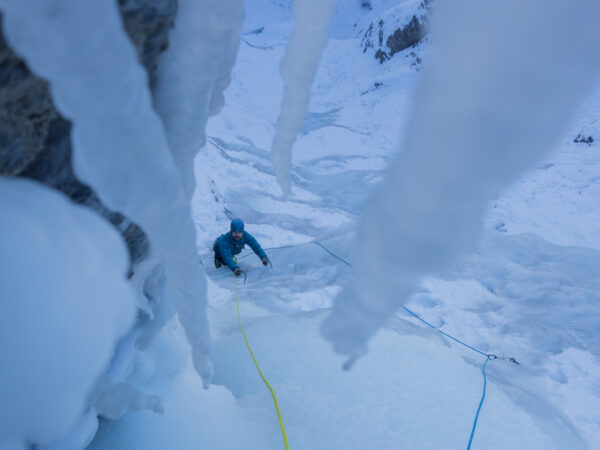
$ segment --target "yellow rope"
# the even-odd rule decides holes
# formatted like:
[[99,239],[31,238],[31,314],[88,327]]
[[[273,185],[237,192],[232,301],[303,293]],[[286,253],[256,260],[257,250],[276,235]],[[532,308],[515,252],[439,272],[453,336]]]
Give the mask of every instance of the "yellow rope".
[[285,447],[286,450],[289,450],[289,447],[282,417],[275,392],[263,374],[248,341],[246,334],[242,327],[238,291],[237,278],[234,274],[235,286],[235,293],[237,309],[238,318],[238,322],[239,328],[244,338],[247,347],[251,355],[260,376],[270,391],[273,399],[277,414],[282,434]]

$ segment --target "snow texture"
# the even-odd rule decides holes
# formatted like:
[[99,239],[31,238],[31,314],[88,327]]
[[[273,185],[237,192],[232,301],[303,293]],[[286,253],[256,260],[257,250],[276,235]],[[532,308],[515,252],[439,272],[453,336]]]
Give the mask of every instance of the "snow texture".
[[150,239],[152,248],[164,264],[168,296],[174,303],[191,345],[196,369],[207,387],[212,375],[212,366],[210,361],[211,345],[206,316],[206,278],[196,257],[194,228],[180,175],[169,150],[161,121],[153,109],[145,71],[137,61],[135,52],[123,29],[115,4],[111,2],[69,0],[65,1],[30,0],[22,2],[2,1],[7,37],[13,48],[22,55],[32,70],[49,81],[54,101],[61,112],[73,122],[73,160],[75,172],[80,179],[90,184],[107,206],[123,213],[142,227]]
[[132,325],[134,317],[134,293],[126,281],[128,258],[124,243],[113,227],[88,209],[73,204],[64,196],[46,187],[30,181],[0,178],[0,209],[2,213],[0,224],[0,271],[2,278],[0,285],[0,351],[2,363],[0,422],[0,442],[11,439],[23,443],[51,444],[67,433],[75,424],[87,406],[89,392],[110,361],[117,341]]
[[[600,51],[600,35],[596,32],[600,18],[600,5],[586,0],[567,3],[559,1],[534,1],[524,4],[516,0],[498,3],[461,0],[451,4],[439,3],[432,19],[432,50],[420,86],[400,155],[363,211],[356,244],[357,278],[339,296],[330,315],[323,325],[323,335],[334,344],[336,352],[355,358],[365,353],[367,341],[407,300],[422,277],[446,266],[460,254],[473,248],[480,233],[482,216],[490,200],[549,150],[565,128],[583,96],[592,89],[600,67],[592,57]],[[565,33],[555,33],[560,27]],[[563,59],[567,53],[569,65]]]
[[156,107],[165,125],[169,146],[173,154],[175,162],[182,174],[185,189],[189,202],[195,187],[194,174],[194,157],[205,142],[204,130],[208,116],[218,113],[224,103],[223,92],[230,81],[230,75],[238,50],[243,17],[243,0],[231,0],[215,2],[211,0],[179,0],[178,5],[178,13],[176,25],[171,31],[169,37],[170,47],[161,57],[157,73],[158,85],[154,97]]
[[281,63],[280,69],[284,84],[284,89],[280,115],[277,122],[277,129],[272,145],[272,158],[278,183],[281,187],[284,199],[289,196],[291,189],[289,174],[291,164],[292,148],[298,134],[302,128],[304,120],[309,108],[310,92],[321,57],[323,51],[327,43],[331,18],[335,0],[295,0],[294,5],[294,15],[295,23],[285,55]]

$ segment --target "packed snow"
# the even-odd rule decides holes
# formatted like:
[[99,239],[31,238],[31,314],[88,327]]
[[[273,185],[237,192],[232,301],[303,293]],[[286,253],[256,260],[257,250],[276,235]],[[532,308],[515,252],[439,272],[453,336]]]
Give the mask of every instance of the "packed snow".
[[[540,33],[532,36],[517,26],[514,36],[501,39],[480,20],[477,31],[464,25],[453,35],[446,26],[494,11],[509,21],[516,1],[494,5],[463,0],[439,10],[438,29],[449,40],[428,39],[381,64],[360,45],[368,25],[391,15],[401,23],[401,10],[411,14],[418,3],[411,0],[338,1],[333,10],[329,37],[314,79],[308,111],[295,139],[289,167],[290,197],[281,199],[281,176],[270,155],[286,86],[278,71],[295,26],[293,3],[247,0],[239,50],[221,113],[208,120],[205,145],[195,159],[196,189],[190,206],[196,235],[185,229],[185,175],[171,152],[183,150],[188,160],[202,138],[208,108],[197,114],[199,127],[188,131],[185,113],[164,133],[159,122],[151,140],[147,124],[156,119],[148,93],[142,93],[146,144],[161,156],[162,168],[179,180],[175,206],[164,211],[172,223],[165,238],[150,235],[170,254],[183,253],[171,270],[193,260],[207,275],[207,321],[213,345],[214,378],[207,391],[198,375],[185,333],[168,298],[174,293],[173,275],[160,250],[136,267],[124,302],[99,302],[104,308],[138,306],[137,324],[119,341],[106,373],[96,369],[93,382],[77,379],[91,394],[94,406],[79,416],[60,409],[62,428],[50,421],[52,449],[213,449],[284,448],[271,396],[258,374],[238,328],[234,278],[228,268],[215,269],[210,249],[214,238],[228,230],[230,218],[239,216],[265,249],[273,265],[265,267],[249,249],[238,260],[247,275],[237,280],[243,327],[261,367],[277,394],[291,448],[340,449],[397,448],[466,449],[483,389],[483,355],[448,338],[398,307],[404,305],[434,326],[482,352],[517,360],[488,360],[486,394],[474,435],[472,449],[600,449],[600,344],[598,292],[600,288],[600,208],[598,204],[600,145],[576,137],[599,136],[600,87],[591,81],[598,68],[592,58],[576,56],[576,40],[598,16],[594,2],[532,2],[530,11],[519,2],[519,26],[536,21],[543,11],[560,11],[560,26],[568,28],[569,18],[579,14],[577,32],[547,36],[555,15],[539,18]],[[462,137],[469,142],[489,142],[495,146],[514,144],[512,165],[498,172],[470,148],[469,173],[479,186],[460,183],[472,203],[462,208],[455,192],[435,180],[452,167],[465,176],[458,150]],[[484,99],[498,116],[511,101],[519,113],[511,127],[518,132],[494,139],[499,118],[484,129],[465,128],[468,110],[445,123],[437,95],[444,92],[441,80],[457,83],[444,104],[448,109],[465,95],[472,113],[485,107]],[[579,83],[564,86],[561,111],[548,107],[535,134],[524,124],[540,107],[533,98],[507,94],[511,78],[544,69],[544,78],[536,93],[548,97],[574,76]],[[402,236],[407,228],[437,234],[435,253],[409,258],[415,248]],[[412,189],[416,198],[445,199],[430,210],[436,222],[425,226],[404,206]],[[99,256],[98,270],[110,267],[114,286],[125,286],[124,248],[112,255],[109,247]],[[342,320],[352,286],[369,273],[375,278],[360,282],[369,293],[360,306],[361,318]],[[3,423],[0,448],[20,448],[36,439],[21,429],[7,434]],[[534,57],[531,49],[549,39],[563,50]],[[140,156],[129,169],[143,189],[145,158]],[[27,342],[33,332],[13,327],[4,341]],[[18,211],[32,213],[22,198],[42,196],[26,189],[13,200]],[[337,355],[320,333],[325,322],[327,333],[344,355]],[[156,206],[169,199],[157,181]],[[124,330],[115,318],[110,346]],[[384,217],[386,203],[398,209],[399,217]],[[85,255],[73,254],[73,270],[80,270]],[[109,354],[83,355],[88,358],[108,364]],[[183,286],[194,272],[204,281],[204,273],[185,268]],[[183,37],[180,55],[208,50],[188,48]],[[192,92],[206,100],[211,96],[193,83]],[[360,356],[349,371],[343,369],[348,356]],[[236,52],[232,40],[223,39],[223,51]],[[49,380],[33,380],[46,396]],[[168,76],[189,76],[199,84],[207,81],[173,70]],[[131,318],[131,309],[118,316],[122,326]],[[168,107],[185,109],[184,95]],[[61,199],[69,216],[79,211]],[[80,332],[94,332],[84,317]],[[440,164],[439,147],[451,150]],[[468,97],[472,86],[481,86],[477,96]],[[164,226],[163,216],[157,216],[156,231]],[[14,244],[15,249],[31,248],[31,243]],[[461,222],[456,205],[470,220]],[[202,305],[203,295],[187,293]],[[237,33],[235,19],[226,33]],[[34,220],[44,223],[42,208]],[[57,279],[68,276],[56,267]],[[597,45],[595,35],[585,43]]]

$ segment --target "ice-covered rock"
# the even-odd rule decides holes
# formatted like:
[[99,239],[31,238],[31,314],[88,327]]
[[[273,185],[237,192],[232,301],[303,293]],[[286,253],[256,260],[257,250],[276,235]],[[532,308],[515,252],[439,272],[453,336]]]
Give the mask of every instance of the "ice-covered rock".
[[[2,63],[2,81],[0,89],[0,137],[3,143],[0,147],[0,173],[33,179],[58,189],[76,202],[92,208],[112,223],[121,231],[129,249],[132,265],[148,254],[148,241],[141,228],[117,212],[111,211],[100,201],[92,188],[79,180],[72,170],[71,123],[58,111],[50,94],[46,80],[31,72],[25,61],[4,41],[2,26],[0,23],[0,59]],[[158,2],[149,0],[120,0],[118,4],[124,28],[137,50],[138,58],[147,70],[150,81],[154,85],[158,57],[168,46],[168,30],[172,25],[177,8],[177,0],[162,0]]]
[[11,44],[26,60],[31,69],[49,80],[55,102],[63,114],[73,122],[74,169],[78,176],[93,187],[104,204],[127,215],[144,229],[156,254],[164,264],[167,292],[176,307],[190,342],[196,368],[207,384],[211,377],[210,340],[206,318],[206,281],[196,256],[194,228],[182,181],[168,148],[162,125],[152,106],[146,73],[137,61],[135,52],[123,29],[116,5],[89,1],[49,2],[33,0],[25,3],[2,2],[7,36]]
[[169,32],[174,25],[178,10],[178,0],[119,0],[118,4],[124,28],[136,48],[139,61],[145,68],[148,74],[151,89],[155,87],[159,56],[169,47]]
[[[405,0],[392,5],[385,1],[375,3],[377,9],[368,14],[369,22],[362,34],[361,45],[364,53],[373,52],[374,57],[381,63],[389,59],[395,54],[420,42],[427,33],[427,26],[430,12],[431,0]],[[374,9],[372,4],[369,9]]]

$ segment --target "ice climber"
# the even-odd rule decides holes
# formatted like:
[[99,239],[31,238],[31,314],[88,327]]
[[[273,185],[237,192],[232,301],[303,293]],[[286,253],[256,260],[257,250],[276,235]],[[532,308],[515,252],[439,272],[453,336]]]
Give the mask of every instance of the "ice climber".
[[232,257],[241,252],[245,245],[248,244],[260,259],[265,266],[270,263],[266,254],[255,238],[249,233],[244,230],[244,224],[241,219],[237,218],[231,221],[231,231],[222,235],[216,239],[213,245],[215,267],[219,268],[223,265],[227,265],[234,273],[236,277],[243,273]]

